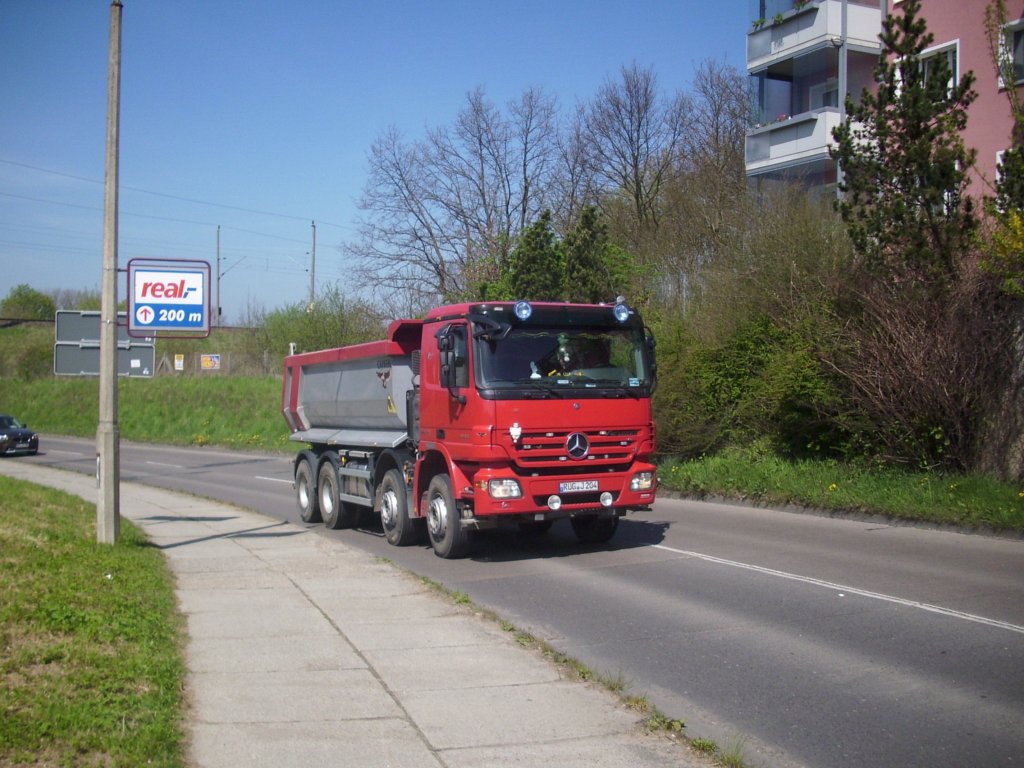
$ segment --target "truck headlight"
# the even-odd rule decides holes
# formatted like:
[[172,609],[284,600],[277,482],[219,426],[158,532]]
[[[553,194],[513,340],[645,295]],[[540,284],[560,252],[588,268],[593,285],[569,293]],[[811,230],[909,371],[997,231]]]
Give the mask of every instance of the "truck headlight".
[[654,472],[641,472],[634,475],[630,482],[630,491],[642,491],[651,490],[654,485]]
[[491,497],[495,499],[505,499],[520,498],[523,496],[521,487],[518,481],[513,479],[491,479],[488,483],[488,492]]

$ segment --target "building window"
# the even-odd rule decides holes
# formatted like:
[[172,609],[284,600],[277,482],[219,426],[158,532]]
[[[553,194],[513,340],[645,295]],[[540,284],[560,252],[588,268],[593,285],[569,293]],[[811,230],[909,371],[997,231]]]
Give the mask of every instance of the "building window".
[[947,95],[959,80],[959,43],[955,41],[924,50],[920,57],[924,82],[926,87],[937,72],[941,72],[941,62],[945,63],[948,76],[946,87]]
[[809,106],[811,110],[819,109],[829,107],[837,108],[839,106],[838,93],[838,84],[837,80],[833,78],[821,83],[809,87]]
[[1024,18],[1005,26],[1005,36],[1001,53],[1003,60],[1000,67],[999,87],[1007,87],[1006,77],[1009,73],[1013,84],[1018,85],[1024,82]]

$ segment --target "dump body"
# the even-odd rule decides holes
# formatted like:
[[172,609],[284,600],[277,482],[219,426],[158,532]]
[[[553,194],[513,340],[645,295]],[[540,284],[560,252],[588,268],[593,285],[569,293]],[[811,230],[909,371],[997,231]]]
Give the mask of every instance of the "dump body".
[[290,356],[286,361],[283,400],[284,416],[292,430],[290,440],[315,444],[371,448],[399,446],[408,439],[406,402],[413,380],[411,357],[418,344],[419,323],[415,321],[399,321],[391,325],[388,340]]
[[417,521],[424,520],[436,552],[445,558],[463,550],[467,531],[507,522],[544,527],[568,517],[582,541],[602,541],[611,536],[621,514],[650,506],[655,497],[654,432],[650,401],[654,383],[653,342],[635,311],[621,305],[520,304],[456,304],[431,310],[423,320],[395,320],[383,341],[289,356],[286,360],[281,406],[293,440],[310,444],[295,460],[297,500],[303,518],[341,527],[356,519],[352,506],[379,510],[389,542],[408,543]]

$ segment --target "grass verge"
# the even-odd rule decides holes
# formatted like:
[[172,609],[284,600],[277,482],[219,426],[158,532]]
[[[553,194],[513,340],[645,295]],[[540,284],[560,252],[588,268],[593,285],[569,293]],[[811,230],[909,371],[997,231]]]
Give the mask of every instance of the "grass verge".
[[690,461],[665,461],[659,467],[659,486],[693,496],[715,495],[778,505],[793,504],[829,510],[877,514],[903,519],[1003,531],[1024,531],[1024,489],[986,476],[962,475],[934,472],[909,472],[888,468],[866,467],[830,461],[787,461],[779,457],[735,449],[713,456]]
[[181,650],[182,623],[176,609],[172,578],[159,551],[149,546],[138,528],[123,520],[119,544],[110,547],[95,542],[95,507],[79,498],[0,475],[0,617],[0,765],[108,766],[125,768],[145,765],[171,768],[185,765],[182,721],[184,668]]

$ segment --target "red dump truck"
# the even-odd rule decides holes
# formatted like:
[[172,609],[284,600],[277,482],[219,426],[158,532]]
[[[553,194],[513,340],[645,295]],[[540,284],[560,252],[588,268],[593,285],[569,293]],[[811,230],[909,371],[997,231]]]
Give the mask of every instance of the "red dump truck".
[[567,517],[581,542],[600,543],[612,538],[623,513],[649,508],[655,497],[655,433],[650,400],[655,380],[654,342],[638,313],[621,301],[608,305],[514,302],[456,304],[433,309],[422,319],[394,320],[384,340],[286,357],[281,407],[293,441],[309,444],[294,459],[294,485],[301,519],[337,528],[356,526],[366,513],[377,513],[389,543],[408,546],[421,538],[423,527],[437,556],[452,558],[466,555],[472,531],[509,523],[538,533]]

